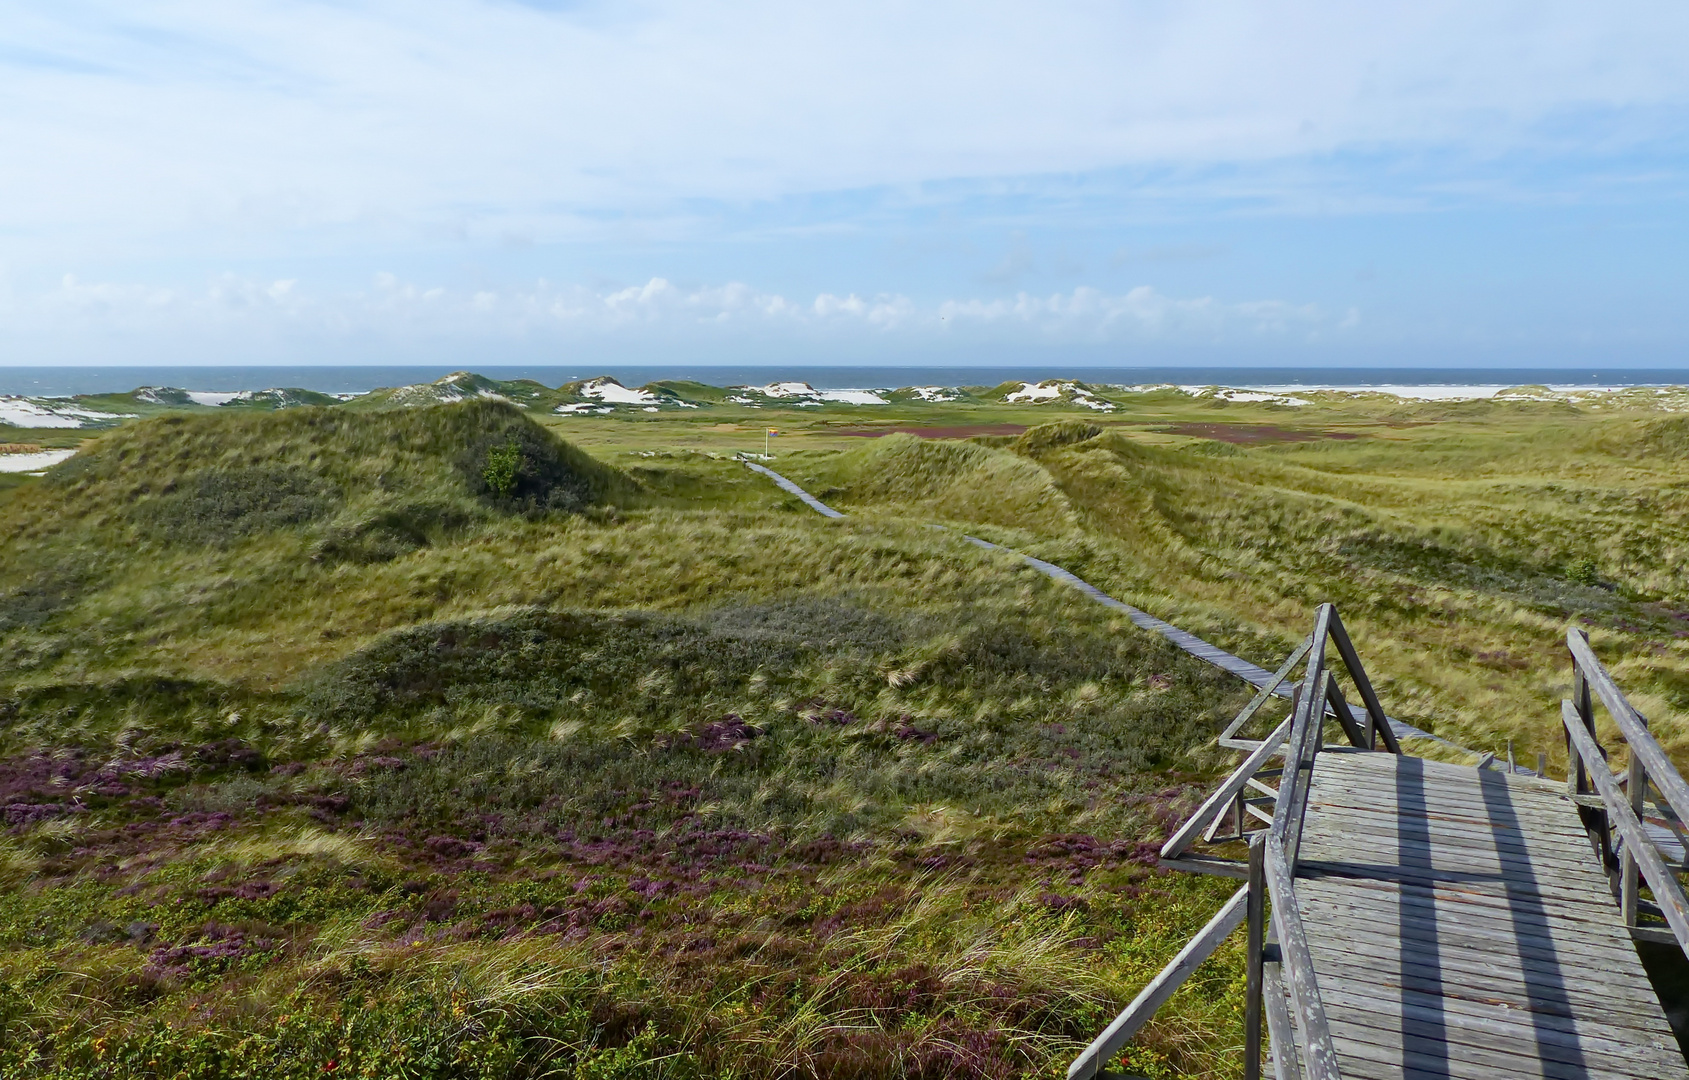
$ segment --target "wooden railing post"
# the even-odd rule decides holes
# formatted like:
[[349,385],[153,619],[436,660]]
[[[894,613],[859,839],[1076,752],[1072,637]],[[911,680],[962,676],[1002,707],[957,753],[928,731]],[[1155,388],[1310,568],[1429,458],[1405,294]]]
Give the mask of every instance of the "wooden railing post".
[[[1587,671],[1577,646],[1581,644],[1582,651],[1592,656],[1587,633],[1579,627],[1568,631],[1568,646],[1572,649],[1574,669],[1573,703],[1584,729],[1598,751],[1603,764],[1599,766],[1584,761],[1582,757],[1574,752],[1568,733],[1568,753],[1571,763],[1568,773],[1568,785],[1573,795],[1597,794],[1597,787],[1589,770],[1604,767],[1608,756],[1597,735],[1594,712],[1591,673]],[[1588,806],[1580,806],[1579,813],[1612,885],[1622,894],[1622,872],[1614,852],[1610,814],[1604,810]]]
[[[1626,927],[1638,927],[1637,915],[1639,878],[1638,865],[1632,842],[1626,841],[1623,845],[1620,870],[1621,894],[1621,907]],[[1638,819],[1642,819],[1648,780],[1646,770],[1638,754],[1632,752],[1629,756],[1627,780],[1627,793],[1631,809]]]
[[1246,920],[1247,946],[1244,1080],[1261,1080],[1263,1008],[1263,963],[1265,924],[1265,832],[1257,832],[1250,838],[1248,864],[1248,894]]
[[[1574,654],[1573,665],[1573,704],[1591,738],[1595,740],[1595,728],[1591,687],[1582,665]],[[1575,796],[1590,793],[1589,780],[1581,757],[1573,751],[1573,744],[1568,733],[1567,740],[1568,754],[1571,764],[1568,774],[1568,793]],[[1588,634],[1580,629],[1574,629],[1569,633],[1576,636],[1587,646]]]

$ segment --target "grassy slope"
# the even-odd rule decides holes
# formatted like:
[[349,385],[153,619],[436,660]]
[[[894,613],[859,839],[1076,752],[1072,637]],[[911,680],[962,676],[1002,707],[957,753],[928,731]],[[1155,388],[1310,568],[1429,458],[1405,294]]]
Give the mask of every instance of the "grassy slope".
[[[1040,554],[1271,667],[1302,632],[1315,602],[1338,601],[1390,709],[1473,747],[1559,753],[1552,702],[1564,691],[1563,626],[1580,619],[1681,759],[1689,684],[1683,594],[1685,422],[1642,411],[1595,412],[1538,402],[1422,404],[1343,399],[1300,410],[1134,394],[1115,412],[992,404],[984,391],[965,403],[787,410],[723,406],[663,414],[546,420],[620,472],[568,458],[601,481],[575,514],[488,501],[463,450],[505,439],[515,412],[486,413],[406,458],[399,433],[497,406],[364,413],[338,428],[197,427],[201,444],[161,425],[107,435],[103,455],[130,438],[153,449],[14,490],[0,515],[8,550],[4,688],[10,805],[60,807],[75,792],[87,811],[19,810],[0,865],[17,885],[3,906],[12,1034],[43,1031],[71,1075],[109,1048],[203,1064],[244,1037],[251,1060],[323,1063],[353,1044],[435,1055],[442,1075],[529,1069],[547,1044],[565,1075],[772,1073],[785,1063],[834,1075],[1049,1073],[1207,917],[1223,885],[1154,875],[1139,860],[1216,761],[1200,744],[1237,689],[1033,574],[924,527],[941,520]],[[1139,1067],[1213,1074],[1236,1069],[1237,957],[1222,954],[1143,1036]],[[185,483],[204,463],[276,471],[287,498],[250,507],[232,543],[202,543],[166,485],[199,492],[226,533],[225,491]],[[852,513],[827,523],[724,457],[777,423],[778,468]],[[876,425],[1039,424],[1028,436],[947,442],[842,435]],[[361,1001],[356,1037],[336,1033],[334,1000]],[[1261,426],[1357,438],[1292,441]],[[191,1021],[204,1045],[157,1026]]]
[[[556,443],[509,406],[480,402],[434,409],[192,416],[141,423],[106,436],[72,466],[9,499],[0,524],[7,546],[0,783],[9,830],[0,849],[0,991],[7,1075],[319,1075],[323,1073],[439,1075],[771,1075],[791,1066],[838,1075],[1050,1074],[1207,913],[1224,886],[1156,874],[1146,844],[1214,761],[1201,745],[1240,692],[1209,670],[1020,567],[909,522],[819,520],[710,457],[650,458],[623,474]],[[1207,1070],[1225,1059],[1238,994],[1231,957],[1152,1034],[1143,1053]],[[569,509],[491,496],[477,480],[487,450],[513,439],[584,493]]]
[[[1539,749],[1563,765],[1555,707],[1569,680],[1561,638],[1569,621],[1583,624],[1675,753],[1689,752],[1689,730],[1677,718],[1689,701],[1689,610],[1682,607],[1689,542],[1689,484],[1680,447],[1682,422],[1653,415],[1592,416],[1538,403],[1395,406],[1393,420],[1422,426],[1373,429],[1368,438],[1222,447],[1201,439],[1160,440],[1154,427],[1110,424],[1099,437],[1043,447],[1008,439],[993,448],[923,452],[968,459],[947,478],[915,471],[922,483],[887,482],[864,451],[788,460],[788,469],[830,486],[841,505],[912,517],[955,517],[952,506],[969,506],[985,534],[1053,559],[1141,606],[1212,635],[1270,666],[1306,628],[1312,606],[1326,599],[1339,604],[1393,710],[1475,748],[1501,751],[1510,737],[1527,760]],[[992,512],[991,489],[1002,490],[1002,512]],[[1033,512],[1033,503],[1061,506],[1060,514]]]

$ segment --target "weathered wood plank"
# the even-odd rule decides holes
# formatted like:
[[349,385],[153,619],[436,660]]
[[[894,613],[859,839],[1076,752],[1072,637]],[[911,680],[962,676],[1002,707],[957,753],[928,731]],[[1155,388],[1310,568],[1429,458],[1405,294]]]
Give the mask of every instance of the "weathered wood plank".
[[[1388,1031],[1345,1023],[1338,1027],[1342,1043],[1339,1062],[1346,1078],[1372,1077],[1414,1080],[1484,1080],[1519,1077],[1553,1080],[1679,1080],[1683,1074],[1623,1060],[1578,1065],[1489,1050],[1477,1046],[1456,1048],[1429,1043],[1404,1048]],[[1366,1068],[1366,1062],[1376,1066],[1376,1071]]]
[[1253,718],[1257,711],[1269,701],[1278,696],[1278,691],[1291,671],[1307,654],[1312,644],[1312,638],[1306,638],[1290,655],[1269,680],[1260,686],[1256,695],[1222,732],[1217,741],[1224,746]]
[[[1321,842],[1340,850],[1353,850],[1362,845],[1384,840],[1400,841],[1405,835],[1422,844],[1446,837],[1451,844],[1465,843],[1505,851],[1570,859],[1593,866],[1588,854],[1587,838],[1581,834],[1551,834],[1532,830],[1523,821],[1487,825],[1475,814],[1443,814],[1408,817],[1330,800],[1325,791],[1315,791],[1320,800],[1310,805],[1310,812],[1330,822],[1321,832]],[[1560,812],[1575,818],[1575,809],[1569,806]]]
[[1288,994],[1282,976],[1282,966],[1278,963],[1267,963],[1262,966],[1263,994],[1273,1068],[1274,1080],[1303,1080],[1295,1033],[1290,1013]]
[[[1638,866],[1654,892],[1655,901],[1684,950],[1689,952],[1689,903],[1676,879],[1648,838],[1639,820],[1604,767],[1604,762],[1571,702],[1562,702],[1564,724],[1579,754],[1587,764],[1592,763],[1591,778],[1608,806],[1608,819],[1624,839],[1625,847],[1633,852]],[[1666,767],[1681,785],[1682,781],[1668,763]],[[1644,730],[1643,735],[1651,745],[1657,746]],[[1656,781],[1663,778],[1650,772]]]
[[1331,641],[1335,644],[1347,670],[1361,697],[1372,726],[1383,739],[1386,751],[1396,755],[1401,754],[1401,749],[1387,717],[1343,623],[1333,607],[1328,631]]
[[[1578,667],[1590,687],[1601,700],[1626,741],[1630,752],[1641,760],[1656,788],[1681,819],[1689,821],[1689,787],[1647,728],[1646,721],[1630,703],[1595,654],[1580,630],[1573,628],[1567,632],[1567,644]],[[1605,773],[1604,767],[1596,771]]]
[[1512,1014],[1504,1007],[1476,1003],[1455,997],[1400,990],[1383,999],[1374,989],[1345,980],[1322,979],[1322,994],[1331,1020],[1354,1019],[1360,1014],[1387,1016],[1401,1025],[1397,1030],[1464,1044],[1479,1041],[1498,1047],[1520,1043],[1536,1048],[1540,1055],[1566,1061],[1589,1060],[1599,1054],[1659,1056],[1652,1052],[1667,1050],[1681,1063],[1683,1059],[1662,1013],[1657,1027],[1626,1026],[1544,1013]]
[[[1415,960],[1411,954],[1389,955],[1358,953],[1347,956],[1316,952],[1316,962],[1321,978],[1370,982],[1380,988],[1402,988],[1500,1004],[1520,1010],[1554,1012],[1575,1008],[1567,1002],[1566,972],[1556,963],[1528,971],[1522,968],[1464,962],[1465,955],[1437,956],[1435,960]],[[1589,984],[1579,980],[1577,991],[1583,1007],[1596,1006],[1609,1021],[1651,1027],[1659,1004],[1650,996],[1644,997],[1626,983]]]
[[1340,951],[1345,924],[1366,925],[1385,930],[1393,928],[1402,936],[1433,943],[1437,941],[1492,940],[1512,944],[1520,952],[1547,956],[1558,953],[1621,959],[1634,950],[1622,928],[1615,928],[1613,933],[1592,934],[1557,932],[1555,927],[1507,920],[1493,920],[1477,916],[1461,918],[1454,914],[1439,918],[1415,914],[1347,906],[1337,903],[1322,905],[1306,900],[1305,918],[1335,919],[1345,921],[1322,933],[1318,941]]
[[1086,1049],[1070,1066],[1067,1073],[1069,1080],[1088,1080],[1098,1076],[1111,1060],[1219,945],[1244,920],[1249,892],[1247,885],[1235,893],[1220,910],[1127,1007]]
[[[1281,950],[1281,963],[1300,1040],[1298,1050],[1310,1080],[1341,1080],[1330,1035],[1327,1027],[1316,974],[1293,889],[1292,865],[1276,828],[1266,842],[1266,870],[1269,894],[1273,901],[1271,919]],[[1316,649],[1320,643],[1316,634]]]
[[1276,751],[1291,731],[1291,721],[1287,719],[1277,727],[1209,797],[1187,821],[1170,837],[1161,850],[1161,857],[1165,859],[1176,858],[1193,842],[1212,821],[1226,812],[1232,802],[1247,785],[1249,779]]

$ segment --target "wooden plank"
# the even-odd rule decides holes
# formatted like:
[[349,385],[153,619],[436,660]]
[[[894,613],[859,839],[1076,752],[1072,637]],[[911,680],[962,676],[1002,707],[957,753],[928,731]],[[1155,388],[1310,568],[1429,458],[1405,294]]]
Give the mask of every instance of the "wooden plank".
[[1238,733],[1266,702],[1276,697],[1278,689],[1284,682],[1290,671],[1307,655],[1312,643],[1311,638],[1305,638],[1267,682],[1261,685],[1256,695],[1222,732],[1217,741],[1223,746]]
[[1334,607],[1331,613],[1329,633],[1362,700],[1373,727],[1384,741],[1386,750],[1392,754],[1401,755],[1401,749],[1388,717],[1385,713],[1355,648]]
[[[1578,668],[1595,694],[1601,699],[1626,742],[1631,753],[1639,758],[1656,788],[1681,819],[1689,821],[1689,787],[1648,729],[1646,722],[1629,702],[1578,630],[1574,628],[1567,633],[1567,643]],[[1580,754],[1586,766],[1600,757]],[[1607,770],[1603,765],[1595,770],[1605,775]]]
[[1544,810],[1574,801],[1566,794],[1551,794],[1494,781],[1487,782],[1426,775],[1406,766],[1386,773],[1353,765],[1354,756],[1342,755],[1329,758],[1323,764],[1329,766],[1330,782],[1342,788],[1372,795],[1408,795],[1403,789],[1410,785],[1424,793],[1428,799],[1433,792],[1439,801],[1450,801],[1458,804],[1488,806],[1498,797],[1514,804]]
[[[1334,801],[1384,813],[1410,814],[1419,811],[1431,811],[1453,815],[1463,812],[1492,814],[1505,807],[1523,818],[1567,813],[1577,804],[1566,796],[1545,797],[1497,788],[1486,792],[1480,788],[1462,789],[1453,785],[1410,781],[1378,782],[1352,775],[1325,777],[1319,787],[1325,797]],[[1548,825],[1554,832],[1565,831],[1562,825]]]
[[1218,946],[1244,920],[1249,892],[1247,885],[1235,893],[1220,910],[1127,1007],[1079,1056],[1067,1070],[1068,1080],[1089,1080],[1099,1075],[1112,1059]]
[[1441,1047],[1447,1047],[1451,1057],[1467,1057],[1481,1048],[1536,1068],[1553,1062],[1571,1068],[1624,1073],[1683,1075],[1683,1057],[1667,1027],[1662,1034],[1623,1029],[1613,1037],[1597,1037],[1524,1024],[1510,1025],[1414,1007],[1405,1014],[1358,1011],[1333,1003],[1331,1021],[1341,1046],[1350,1040],[1435,1053]]
[[[1374,889],[1390,892],[1404,889],[1463,903],[1505,906],[1511,909],[1533,894],[1527,891],[1510,894],[1499,890],[1474,887],[1474,883],[1448,879],[1419,880],[1417,874],[1409,878],[1405,869],[1401,879],[1393,880],[1386,875],[1369,875],[1357,873],[1317,873],[1310,870],[1304,878],[1328,882],[1335,888],[1349,881],[1356,889]],[[1551,895],[1540,889],[1536,893],[1545,902],[1604,912],[1611,910],[1612,893],[1605,887],[1605,879],[1597,876],[1586,867],[1570,864],[1562,870],[1557,886],[1563,889],[1561,894]],[[1309,867],[1317,865],[1310,859]]]
[[[1580,949],[1607,949],[1622,955],[1630,947],[1625,928],[1617,923],[1615,906],[1610,901],[1603,912],[1575,905],[1548,905],[1523,910],[1505,905],[1470,901],[1464,896],[1435,895],[1413,886],[1405,897],[1395,892],[1380,896],[1352,886],[1358,879],[1303,879],[1297,879],[1298,899],[1310,913],[1318,909],[1320,918],[1339,918],[1441,927],[1452,934],[1466,928],[1475,933],[1501,930],[1523,939],[1538,939],[1553,943],[1565,941]],[[1314,931],[1322,940],[1328,935],[1340,941],[1344,929],[1339,925]]]
[[1321,992],[1331,1021],[1357,1020],[1361,1014],[1383,1016],[1401,1022],[1403,1032],[1434,1036],[1438,1027],[1447,1033],[1444,1041],[1470,1043],[1482,1040],[1495,1047],[1518,1043],[1536,1047],[1541,1056],[1574,1062],[1597,1055],[1641,1054],[1668,1049],[1680,1063],[1683,1059],[1662,1013],[1656,1027],[1618,1026],[1585,1017],[1570,1017],[1541,1012],[1523,1014],[1500,1007],[1442,995],[1400,989],[1383,1000],[1376,989],[1344,980],[1321,978]]
[[[1466,891],[1520,897],[1538,895],[1583,903],[1592,903],[1596,896],[1590,882],[1557,880],[1547,875],[1528,876],[1518,873],[1518,866],[1482,865],[1477,858],[1455,858],[1444,852],[1395,852],[1385,849],[1377,853],[1380,862],[1339,861],[1307,859],[1299,869],[1300,876],[1345,877],[1404,881],[1459,887]],[[1566,870],[1577,870],[1575,864],[1566,864]],[[1391,854],[1397,856],[1391,861],[1384,861]]]
[[[1603,946],[1621,954],[1629,944],[1627,930],[1613,919],[1610,907],[1606,921],[1566,909],[1524,913],[1457,904],[1422,905],[1358,903],[1341,894],[1329,899],[1307,896],[1307,879],[1299,879],[1298,889],[1310,919],[1314,912],[1342,912],[1345,918],[1381,923],[1394,921],[1402,925],[1421,925],[1454,931],[1460,928],[1506,933],[1521,939],[1540,939],[1546,942],[1572,941],[1585,950]],[[1326,940],[1326,931],[1315,931],[1315,940]],[[1329,932],[1340,942],[1343,931],[1339,928]]]
[[[1269,893],[1272,899],[1272,923],[1279,942],[1282,968],[1297,1029],[1300,1034],[1299,1052],[1309,1080],[1341,1080],[1312,961],[1293,887],[1291,864],[1276,828],[1266,841],[1266,869]],[[1310,695],[1313,702],[1322,701],[1322,697]]]
[[1246,969],[1245,1038],[1243,1080],[1260,1080],[1263,1033],[1262,998],[1263,992],[1262,971],[1264,962],[1266,881],[1265,876],[1265,836],[1258,835],[1249,842],[1249,877],[1246,886]]
[[1356,767],[1353,756],[1343,755],[1327,759],[1330,773],[1329,782],[1338,788],[1373,796],[1408,796],[1416,793],[1406,788],[1418,789],[1422,799],[1434,796],[1440,801],[1463,805],[1489,806],[1499,797],[1514,805],[1530,807],[1546,813],[1550,807],[1561,806],[1576,800],[1564,794],[1552,794],[1506,784],[1500,781],[1500,774],[1488,774],[1499,778],[1489,782],[1423,774],[1406,765],[1414,759],[1405,759],[1403,767],[1388,773],[1369,768]]
[[1289,1005],[1288,992],[1284,984],[1281,963],[1265,963],[1262,974],[1264,1003],[1269,1034],[1271,1056],[1275,1080],[1304,1080]]
[[[1345,1077],[1406,1078],[1410,1080],[1486,1080],[1515,1077],[1544,1078],[1551,1080],[1679,1080],[1684,1074],[1666,1065],[1660,1067],[1620,1060],[1605,1060],[1594,1065],[1573,1066],[1566,1063],[1503,1053],[1476,1046],[1452,1047],[1429,1042],[1402,1048],[1399,1037],[1392,1039],[1389,1031],[1348,1023],[1338,1026],[1342,1041],[1341,1062]],[[1365,1068],[1369,1062],[1377,1069]]]
[[[1311,897],[1303,901],[1306,919],[1341,919],[1357,931],[1363,925],[1425,942],[1450,941],[1497,941],[1523,954],[1604,956],[1624,960],[1633,949],[1624,927],[1592,921],[1580,924],[1521,923],[1517,920],[1489,917],[1483,911],[1463,912],[1440,908],[1433,913],[1393,906],[1383,907],[1352,903],[1340,895],[1328,899]],[[1314,941],[1335,951],[1344,951],[1345,929],[1315,930]],[[1306,892],[1307,881],[1300,881],[1299,892]]]
[[1256,751],[1250,754],[1168,840],[1161,849],[1161,858],[1166,859],[1177,858],[1217,816],[1224,813],[1232,801],[1246,787],[1249,777],[1271,757],[1291,731],[1291,721],[1287,719],[1274,730]]
[[1342,955],[1316,949],[1316,964],[1320,978],[1374,980],[1380,988],[1405,986],[1425,992],[1507,1004],[1516,1009],[1554,1011],[1571,993],[1587,1006],[1596,1006],[1607,1019],[1652,1023],[1660,1008],[1654,996],[1627,982],[1594,982],[1581,978],[1578,971],[1556,961],[1532,961],[1532,968],[1495,962],[1496,956],[1460,950],[1415,953],[1364,952]]
[[[1575,859],[1514,848],[1479,847],[1471,838],[1443,838],[1430,846],[1413,842],[1401,843],[1392,838],[1373,840],[1366,855],[1372,865],[1394,859],[1415,865],[1429,864],[1452,871],[1509,875],[1527,881],[1534,877],[1572,876],[1597,868],[1592,858]],[[1304,850],[1303,863],[1339,867],[1356,856],[1354,850],[1323,843]],[[1590,903],[1610,894],[1610,889],[1597,888],[1606,884],[1604,876],[1591,875],[1588,881],[1565,880],[1566,885],[1587,888]]]
[[1164,868],[1240,880],[1247,880],[1247,864],[1240,860],[1219,858],[1192,853],[1187,851],[1176,858],[1159,860],[1159,865]]
[[1351,709],[1341,692],[1334,678],[1327,680],[1328,702],[1331,710],[1352,746],[1363,750],[1372,751],[1373,747],[1367,738],[1365,727],[1357,720],[1355,711]]
[[1512,789],[1564,798],[1566,794],[1562,785],[1526,775],[1485,770],[1480,772],[1471,765],[1446,762],[1425,758],[1378,755],[1358,755],[1341,759],[1342,766],[1347,769],[1373,771],[1379,775],[1392,775],[1402,771],[1411,770],[1430,779],[1444,779],[1456,783],[1476,784],[1480,775],[1485,783],[1501,783]]
[[1320,947],[1340,951],[1342,942],[1349,931],[1358,931],[1363,924],[1383,934],[1398,934],[1401,938],[1433,945],[1444,944],[1474,947],[1483,942],[1492,942],[1504,948],[1540,956],[1585,957],[1615,964],[1626,959],[1626,948],[1634,955],[1634,949],[1622,927],[1615,927],[1613,934],[1557,934],[1511,923],[1452,918],[1433,919],[1357,909],[1339,903],[1320,905],[1308,902],[1308,917],[1323,912],[1329,917],[1347,920],[1349,930],[1333,929],[1329,939],[1322,935],[1314,940]]
[[1318,652],[1323,646],[1323,624],[1316,625],[1315,646],[1309,661],[1309,677],[1300,694],[1293,714],[1291,732],[1284,750],[1284,774],[1282,778],[1271,832],[1283,844],[1291,871],[1295,868],[1316,756],[1329,675],[1321,666],[1322,659]]
[[1642,825],[1604,767],[1596,767],[1603,760],[1571,702],[1566,700],[1562,705],[1562,719],[1580,757],[1591,766],[1591,778],[1608,806],[1608,818],[1624,838],[1625,846],[1633,851],[1638,865],[1653,891],[1655,900],[1681,946],[1689,953],[1689,903],[1672,873],[1648,839]]
[[1499,875],[1482,875],[1465,874],[1460,871],[1397,865],[1365,865],[1352,863],[1307,868],[1304,877],[1347,878],[1362,880],[1397,881],[1429,887],[1441,886],[1450,890],[1481,896],[1507,897],[1522,901],[1534,896],[1572,902],[1586,902],[1588,893],[1576,884],[1568,885],[1508,881]]
[[[1547,814],[1527,809],[1514,823],[1484,819],[1481,812],[1439,812],[1416,815],[1409,812],[1391,812],[1317,787],[1311,811],[1338,819],[1330,831],[1334,843],[1348,843],[1385,837],[1394,838],[1407,831],[1431,839],[1441,835],[1479,839],[1493,838],[1497,846],[1520,848],[1527,845],[1548,852],[1574,853],[1591,866],[1600,865],[1588,855],[1587,838],[1579,831],[1549,825],[1541,820]],[[1556,807],[1554,814],[1578,823],[1575,806]]]
[[1356,846],[1364,844],[1367,861],[1377,861],[1397,852],[1409,857],[1441,859],[1452,867],[1467,865],[1475,870],[1482,865],[1519,871],[1534,866],[1546,866],[1587,876],[1592,896],[1604,894],[1605,875],[1584,842],[1575,847],[1529,835],[1485,835],[1480,831],[1463,827],[1440,827],[1428,822],[1423,835],[1403,838],[1394,830],[1368,829],[1371,818],[1317,808],[1311,817],[1320,823],[1303,857],[1336,863],[1357,856]]

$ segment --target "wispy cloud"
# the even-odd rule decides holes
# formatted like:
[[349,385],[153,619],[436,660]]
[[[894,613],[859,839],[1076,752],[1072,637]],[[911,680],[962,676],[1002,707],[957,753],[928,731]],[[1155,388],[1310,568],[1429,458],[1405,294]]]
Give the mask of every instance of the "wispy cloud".
[[68,274],[53,292],[15,299],[6,321],[15,329],[45,330],[60,322],[194,338],[210,330],[339,332],[402,337],[421,332],[468,334],[493,339],[546,334],[559,340],[686,336],[727,331],[809,340],[868,336],[909,340],[1021,334],[1030,340],[1119,341],[1148,338],[1205,341],[1239,336],[1292,335],[1336,328],[1343,324],[1314,305],[1269,301],[1225,302],[1211,297],[1173,298],[1145,285],[1115,296],[1090,287],[1041,296],[1024,293],[1004,299],[959,298],[924,304],[902,295],[817,294],[812,297],[789,297],[738,282],[683,288],[660,276],[634,286],[606,289],[538,282],[521,289],[465,291],[417,284],[383,272],[360,290],[313,293],[292,280],[261,281],[223,274],[199,289],[160,289],[138,284],[84,281]]
[[792,193],[973,178],[1067,175],[1151,164],[1212,165],[1390,148],[1489,155],[1602,141],[1636,146],[1674,130],[1689,84],[1678,46],[1689,29],[1689,10],[1677,5],[1552,3],[1352,5],[1333,2],[1161,4],[814,4],[657,2],[630,9],[590,3],[555,9],[469,0],[424,5],[236,3],[13,4],[0,66],[0,132],[14,166],[0,172],[0,222],[23,231],[91,224],[166,231],[229,221],[257,232],[307,223],[416,226],[496,220],[495,235],[597,209],[644,212],[679,199],[769,199]]
[[[93,363],[130,347],[122,332],[191,332],[309,334],[317,355],[363,358],[364,335],[425,334],[700,341],[977,340],[1290,340],[1340,334],[1443,340],[1603,340],[1642,324],[1661,340],[1689,340],[1689,319],[1658,281],[1676,272],[1689,190],[1689,7],[1647,0],[1516,0],[1358,5],[1331,0],[969,2],[648,0],[637,5],[463,0],[404,5],[379,0],[17,1],[7,6],[0,87],[0,353],[22,356],[39,341],[107,333],[98,346],[57,350]],[[1638,210],[1624,251],[1587,229],[1542,255],[1531,245],[1577,208]],[[1456,215],[1539,215],[1489,232]],[[177,347],[208,361],[233,350],[182,339]],[[1443,216],[1443,231],[1374,224]],[[613,289],[535,282],[641,282]]]

